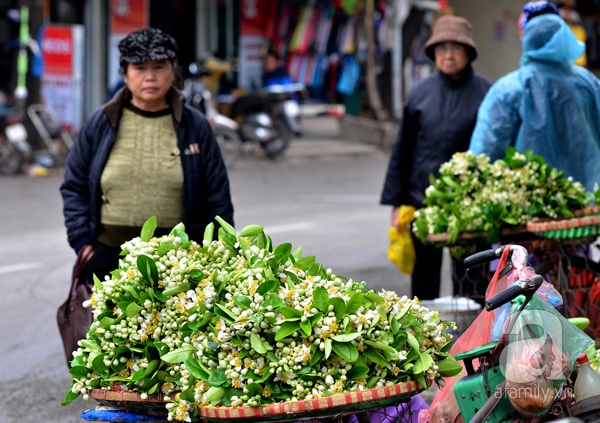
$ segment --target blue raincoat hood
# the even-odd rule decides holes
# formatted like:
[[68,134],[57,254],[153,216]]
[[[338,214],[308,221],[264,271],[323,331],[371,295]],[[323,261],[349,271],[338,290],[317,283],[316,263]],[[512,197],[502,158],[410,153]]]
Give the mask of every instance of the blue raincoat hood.
[[582,54],[584,48],[560,17],[546,14],[530,19],[525,28],[520,69],[502,77],[491,87],[479,109],[476,123],[469,149],[476,154],[485,153],[493,160],[503,158],[506,147],[513,146],[523,153],[528,149],[545,158],[548,164],[561,170],[583,184],[588,191],[593,191],[595,183],[600,183],[600,81],[589,71],[572,63]]
[[529,21],[525,27],[522,43],[523,49],[523,53],[521,59],[521,65],[525,65],[533,60],[545,61],[549,62],[565,64],[571,64],[583,54],[585,50],[585,44],[579,41],[568,26],[560,16],[552,14],[546,14],[534,18]]

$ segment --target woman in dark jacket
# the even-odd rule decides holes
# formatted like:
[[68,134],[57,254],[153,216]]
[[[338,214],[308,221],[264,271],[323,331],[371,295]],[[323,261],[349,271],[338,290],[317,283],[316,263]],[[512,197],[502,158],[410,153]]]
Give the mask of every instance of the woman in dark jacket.
[[233,209],[226,169],[209,123],[199,112],[186,105],[182,94],[172,86],[177,64],[177,47],[174,39],[158,29],[148,28],[128,34],[119,44],[121,71],[124,77],[125,85],[112,100],[94,112],[87,118],[67,159],[65,179],[61,187],[68,238],[71,247],[77,252],[79,261],[87,261],[82,271],[82,277],[91,280],[93,273],[102,278],[118,267],[120,247],[124,242],[138,236],[145,221],[152,216],[157,216],[156,236],[167,235],[175,225],[182,221],[190,238],[201,242],[206,225],[218,215],[233,225]]
[[[477,49],[472,37],[472,26],[466,19],[453,16],[444,16],[437,21],[432,35],[425,45],[425,52],[436,64],[438,71],[415,85],[407,97],[402,121],[390,161],[380,204],[393,206],[391,221],[393,226],[397,226],[399,205],[411,205],[420,209],[429,183],[429,174],[439,175],[439,166],[450,159],[454,153],[467,150],[474,127],[478,108],[491,84],[489,80],[474,73],[470,63],[477,57]],[[413,237],[416,259],[412,280],[412,294],[422,299],[433,299],[439,296],[442,249],[432,246],[425,245]]]

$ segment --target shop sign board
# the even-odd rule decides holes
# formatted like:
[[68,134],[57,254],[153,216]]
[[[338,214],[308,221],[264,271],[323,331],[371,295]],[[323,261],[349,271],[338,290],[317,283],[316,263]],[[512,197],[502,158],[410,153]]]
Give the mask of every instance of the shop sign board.
[[84,40],[84,25],[49,25],[44,28],[41,43],[41,48],[43,60],[43,70],[41,81],[43,101],[52,108],[67,131],[76,131],[82,123],[83,115],[83,84]]
[[108,74],[108,84],[111,89],[123,78],[119,74],[119,57],[118,42],[131,32],[148,27],[149,21],[149,4],[148,0],[111,0],[110,5],[109,67]]
[[240,69],[238,83],[239,86],[245,89],[250,90],[261,87],[262,68],[263,64],[261,55],[265,41],[264,30],[267,24],[267,17],[270,15],[269,10],[269,0],[242,0],[242,14],[239,47]]

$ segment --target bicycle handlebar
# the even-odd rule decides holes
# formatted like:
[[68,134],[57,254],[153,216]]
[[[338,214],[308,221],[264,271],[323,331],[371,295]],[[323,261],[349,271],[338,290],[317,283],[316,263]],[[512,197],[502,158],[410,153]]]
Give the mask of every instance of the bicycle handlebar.
[[466,271],[474,267],[488,263],[500,258],[504,250],[504,248],[508,247],[512,250],[520,249],[525,253],[525,257],[528,257],[528,254],[525,248],[519,245],[508,245],[493,249],[487,250],[476,253],[464,259],[464,264]]
[[491,311],[515,299],[516,297],[529,291],[535,292],[544,281],[542,275],[534,275],[534,276],[523,281],[519,281],[513,285],[497,294],[485,303],[485,307],[486,311]]

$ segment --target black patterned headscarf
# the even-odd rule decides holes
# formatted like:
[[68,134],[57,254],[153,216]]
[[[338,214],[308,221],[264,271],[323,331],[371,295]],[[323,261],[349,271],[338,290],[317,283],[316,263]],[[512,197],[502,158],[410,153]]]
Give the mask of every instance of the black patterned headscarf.
[[154,28],[147,28],[129,33],[126,37],[119,42],[118,47],[120,54],[120,61],[121,67],[127,63],[137,64],[151,61],[168,59],[172,62],[176,62],[178,50],[177,45],[173,37],[158,29]]

